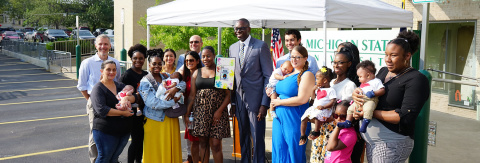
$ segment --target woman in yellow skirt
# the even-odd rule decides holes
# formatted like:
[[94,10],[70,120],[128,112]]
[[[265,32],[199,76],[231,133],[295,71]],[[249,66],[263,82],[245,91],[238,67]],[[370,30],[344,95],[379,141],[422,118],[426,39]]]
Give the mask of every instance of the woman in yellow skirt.
[[[179,122],[178,118],[170,118],[165,116],[166,100],[157,98],[155,95],[156,92],[154,87],[158,87],[168,76],[160,75],[162,68],[162,55],[154,51],[150,51],[150,55],[147,51],[149,65],[149,74],[147,75],[140,81],[139,92],[145,104],[144,113],[146,117],[146,121],[144,125],[144,139],[143,162],[146,163],[175,163],[182,162],[182,158],[181,147]],[[168,97],[167,95],[167,100],[172,99],[173,95],[181,89],[185,89],[185,83],[180,82],[177,87],[169,90],[170,92]],[[156,83],[152,84],[147,78],[153,78]]]

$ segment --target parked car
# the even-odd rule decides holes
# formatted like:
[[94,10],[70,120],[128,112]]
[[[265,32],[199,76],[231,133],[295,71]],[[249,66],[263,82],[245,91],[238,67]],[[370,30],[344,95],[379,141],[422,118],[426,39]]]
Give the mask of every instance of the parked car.
[[34,32],[35,31],[34,28],[24,28],[24,30],[22,30],[26,33],[27,32]]
[[33,39],[33,36],[34,32],[25,32],[24,40],[27,41]]
[[93,33],[93,34],[96,38],[97,36],[104,33],[107,29],[105,28],[97,28]]
[[33,37],[32,38],[34,41],[35,43],[38,39],[38,41],[43,42],[44,40],[44,32],[42,31],[36,31],[33,33]]
[[90,31],[91,30],[87,27],[79,27],[79,30],[86,30]]
[[19,35],[14,31],[5,31],[2,35],[2,40],[16,40],[21,39]]
[[69,36],[71,36],[72,30],[68,29],[63,29],[65,33]]
[[114,30],[110,29],[108,29],[102,34],[106,34],[110,39],[111,43],[111,51],[115,50],[114,49]]
[[[86,30],[79,30],[79,39],[94,39],[95,37],[90,31]],[[75,39],[77,38],[77,32],[75,29],[72,33],[71,37]]]
[[6,31],[15,31],[15,29],[11,28],[0,28],[0,34],[2,34]]
[[63,30],[59,29],[50,29],[45,32],[45,36],[49,39],[48,40],[52,42],[60,39],[68,39],[69,37]]
[[20,39],[24,39],[24,33],[22,31],[18,30],[16,32],[20,37]]
[[110,37],[113,38],[114,34],[114,30],[110,29],[106,29],[108,30],[104,30],[106,31],[102,33],[105,34]]

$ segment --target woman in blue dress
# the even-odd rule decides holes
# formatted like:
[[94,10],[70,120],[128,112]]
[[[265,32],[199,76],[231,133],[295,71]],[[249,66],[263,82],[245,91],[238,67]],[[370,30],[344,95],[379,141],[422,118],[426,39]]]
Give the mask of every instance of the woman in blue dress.
[[[301,135],[300,131],[301,117],[309,106],[308,104],[311,94],[311,90],[314,86],[315,81],[314,74],[306,69],[308,69],[308,52],[303,46],[295,46],[291,53],[291,63],[294,68],[293,74],[283,80],[279,81],[275,88],[279,98],[271,100],[271,107],[275,107],[277,116],[273,121],[272,132],[272,162],[275,163],[281,162],[282,163],[297,163],[306,162],[306,153],[305,155],[306,145],[299,146],[298,143]],[[309,124],[306,131],[310,131],[310,126]]]

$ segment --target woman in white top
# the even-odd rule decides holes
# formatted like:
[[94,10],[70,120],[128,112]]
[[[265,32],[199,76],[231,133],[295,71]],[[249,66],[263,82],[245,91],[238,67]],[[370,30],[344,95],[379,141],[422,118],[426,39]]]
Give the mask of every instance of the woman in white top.
[[[352,80],[359,79],[356,76],[356,66],[359,62],[353,58],[357,57],[358,59],[358,55],[355,56],[351,51],[346,48],[342,48],[335,56],[332,63],[334,71],[336,75],[335,79],[331,81],[330,85],[336,92],[338,100],[352,100],[352,94],[356,87],[356,84]],[[323,161],[327,153],[326,148],[326,144],[328,141],[327,136],[332,132],[336,125],[333,121],[333,118],[330,118],[326,121],[330,123],[324,123],[320,130],[321,135],[317,139],[313,140],[312,147],[312,151],[311,155],[310,162],[314,163]]]

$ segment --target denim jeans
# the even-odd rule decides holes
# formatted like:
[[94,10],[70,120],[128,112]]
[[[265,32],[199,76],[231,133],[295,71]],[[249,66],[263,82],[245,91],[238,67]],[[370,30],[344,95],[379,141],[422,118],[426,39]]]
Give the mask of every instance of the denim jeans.
[[98,155],[95,163],[117,163],[119,155],[121,154],[128,141],[130,134],[127,134],[119,136],[107,134],[95,129],[93,130],[92,131],[94,140],[97,146]]

